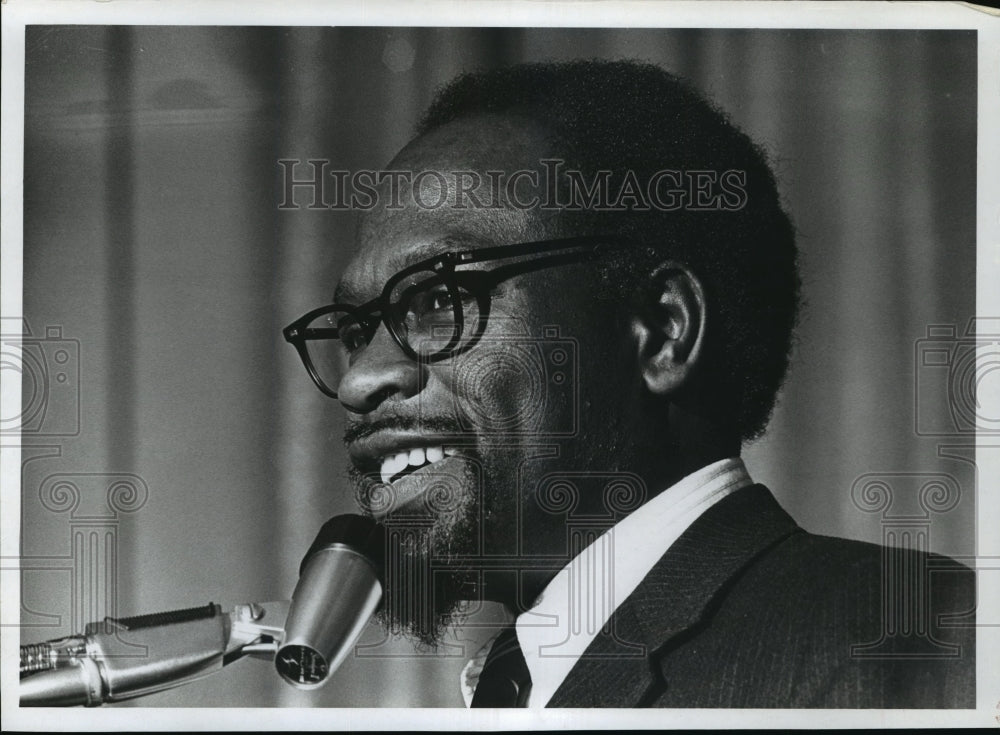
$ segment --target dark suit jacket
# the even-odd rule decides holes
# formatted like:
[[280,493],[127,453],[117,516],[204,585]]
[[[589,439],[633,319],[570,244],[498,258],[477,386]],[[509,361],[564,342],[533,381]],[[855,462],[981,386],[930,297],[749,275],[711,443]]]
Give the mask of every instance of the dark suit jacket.
[[974,573],[946,557],[809,534],[797,526],[763,486],[755,485],[734,493],[708,510],[674,543],[587,650],[547,705],[557,707],[924,708],[975,708]]

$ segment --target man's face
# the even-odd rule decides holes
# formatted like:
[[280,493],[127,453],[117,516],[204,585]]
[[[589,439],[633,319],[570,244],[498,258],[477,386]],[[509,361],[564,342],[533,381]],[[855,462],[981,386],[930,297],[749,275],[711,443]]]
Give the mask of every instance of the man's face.
[[[619,313],[592,299],[593,264],[574,264],[521,274],[500,283],[491,293],[489,321],[481,341],[466,354],[425,365],[408,357],[383,326],[354,358],[337,391],[348,413],[345,439],[353,465],[354,489],[362,507],[401,532],[398,554],[411,576],[389,583],[389,596],[422,595],[414,621],[413,603],[400,600],[388,621],[427,641],[459,600],[485,596],[506,601],[523,582],[517,576],[527,557],[548,558],[554,572],[569,556],[566,535],[566,486],[557,482],[569,472],[630,466],[623,409],[637,391]],[[445,205],[431,209],[418,203],[439,201],[438,177],[423,177],[424,191],[415,193],[403,187],[400,210],[389,208],[385,189],[379,207],[362,217],[358,250],[338,286],[338,300],[358,304],[379,296],[387,280],[404,267],[439,253],[548,239],[557,235],[545,212],[511,208],[502,191],[498,200],[487,182],[474,193],[484,206],[455,207],[456,171],[491,171],[537,170],[548,153],[544,131],[524,119],[493,117],[454,122],[408,145],[391,165],[392,170],[440,171],[450,190]],[[480,576],[485,556],[492,571]],[[471,266],[490,271],[498,263]]]

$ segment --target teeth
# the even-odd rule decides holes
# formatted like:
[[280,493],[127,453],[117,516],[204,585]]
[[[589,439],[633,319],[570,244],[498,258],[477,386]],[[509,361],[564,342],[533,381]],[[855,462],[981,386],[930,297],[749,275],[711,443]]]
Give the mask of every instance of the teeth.
[[390,478],[402,470],[407,466],[408,457],[408,453],[401,453],[384,458],[380,472],[382,481],[387,483]]
[[417,448],[384,457],[381,464],[380,475],[383,483],[387,483],[396,475],[403,471],[408,466],[419,468],[427,464],[439,461],[446,456],[452,456],[456,454],[456,450],[439,446]]

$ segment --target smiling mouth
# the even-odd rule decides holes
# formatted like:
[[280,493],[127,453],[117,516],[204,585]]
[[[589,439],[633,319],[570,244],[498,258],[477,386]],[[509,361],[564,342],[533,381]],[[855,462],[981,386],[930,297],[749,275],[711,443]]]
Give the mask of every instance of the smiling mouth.
[[458,453],[456,449],[439,445],[431,445],[423,447],[416,447],[396,453],[387,454],[379,459],[380,477],[383,483],[391,484],[419,470],[432,465]]

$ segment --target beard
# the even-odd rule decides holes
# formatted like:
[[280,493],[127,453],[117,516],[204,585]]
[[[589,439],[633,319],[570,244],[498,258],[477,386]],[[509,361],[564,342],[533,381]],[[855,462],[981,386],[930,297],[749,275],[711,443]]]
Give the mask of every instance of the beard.
[[476,576],[468,562],[458,561],[459,555],[452,556],[447,550],[471,546],[474,538],[466,521],[461,521],[462,530],[449,532],[445,541],[436,526],[419,525],[404,521],[383,521],[389,545],[383,599],[374,619],[391,635],[403,635],[422,649],[436,649],[442,642],[449,628],[461,623],[462,611],[479,594]]
[[[452,458],[446,466],[431,473],[415,474],[388,485],[352,470],[351,477],[359,507],[384,527],[386,539],[384,594],[374,619],[391,635],[407,637],[420,649],[435,649],[442,643],[448,630],[461,623],[467,611],[475,610],[484,597],[484,555],[511,554],[516,547],[517,530],[515,489],[510,479],[516,476],[508,459],[492,463],[470,450]],[[405,503],[397,501],[417,496]],[[419,494],[413,489],[419,483]]]
[[[451,415],[412,417],[389,414],[349,430],[344,441],[384,428],[404,428],[448,438],[441,443],[459,448],[459,453],[386,484],[377,473],[350,472],[358,506],[384,526],[388,542],[383,601],[375,617],[390,635],[402,635],[428,649],[441,645],[449,628],[485,600],[501,602],[514,614],[531,603],[547,582],[575,553],[567,531],[570,520],[608,513],[607,493],[631,481],[632,475],[618,470],[634,466],[636,450],[629,439],[636,428],[628,424],[629,412],[621,410],[621,391],[598,391],[579,406],[581,432],[556,440],[529,435],[513,437],[479,425],[464,411],[462,423]],[[500,406],[494,413],[505,417],[517,412]],[[547,410],[565,412],[567,407],[553,404]],[[482,394],[470,390],[469,404]],[[479,403],[492,407],[496,402],[483,398]],[[645,488],[637,489],[636,497],[645,499]],[[498,389],[493,392],[504,395],[517,393]]]
[[[449,631],[487,600],[503,603],[514,614],[534,597],[551,577],[581,549],[574,546],[567,531],[567,522],[579,513],[588,518],[588,526],[602,532],[622,516],[608,511],[606,505],[637,505],[646,499],[645,487],[630,486],[609,462],[595,467],[582,458],[593,458],[597,443],[589,442],[573,456],[542,458],[524,447],[487,447],[480,453],[463,455],[432,479],[415,474],[408,482],[421,481],[425,486],[417,501],[393,508],[392,498],[410,496],[400,479],[398,489],[354,473],[359,506],[383,525],[387,541],[383,600],[374,618],[391,636],[405,636],[423,651],[437,649]],[[571,481],[544,482],[543,478],[564,477],[568,459],[570,469],[592,468],[590,473],[573,472]],[[617,441],[603,449],[626,461],[631,453]],[[525,573],[524,556],[531,557],[533,573]]]

